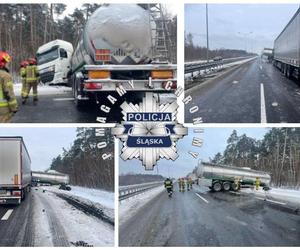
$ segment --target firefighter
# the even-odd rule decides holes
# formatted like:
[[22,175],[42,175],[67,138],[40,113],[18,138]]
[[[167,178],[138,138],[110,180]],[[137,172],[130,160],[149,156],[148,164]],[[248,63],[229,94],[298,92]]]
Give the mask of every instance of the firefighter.
[[255,184],[256,190],[258,190],[261,182],[259,177],[256,177]]
[[179,192],[183,191],[182,190],[182,187],[181,178],[178,178],[178,182]]
[[167,178],[164,182],[164,186],[166,189],[170,197],[171,197],[171,196],[173,192],[173,183],[171,179],[169,178]]
[[193,182],[192,178],[190,178],[188,179],[190,190],[193,189]]
[[7,65],[11,60],[11,58],[9,54],[5,52],[0,52],[0,121],[1,123],[5,123],[10,122],[11,118],[12,118],[13,114],[17,112],[18,108],[17,100],[16,99],[13,88],[12,76],[9,74],[9,70],[7,69]]
[[39,78],[39,73],[37,67],[37,62],[35,58],[31,58],[27,60],[29,64],[26,68],[25,71],[25,76],[27,88],[24,98],[22,103],[25,104],[29,95],[31,88],[33,89],[33,101],[35,106],[38,100],[38,94],[37,89]]
[[186,191],[185,190],[185,179],[183,178],[181,178],[182,182],[182,192]]
[[28,61],[22,61],[20,64],[20,76],[22,80],[22,83],[21,96],[23,100],[24,98],[25,97],[27,88],[26,83],[26,66],[28,66]]

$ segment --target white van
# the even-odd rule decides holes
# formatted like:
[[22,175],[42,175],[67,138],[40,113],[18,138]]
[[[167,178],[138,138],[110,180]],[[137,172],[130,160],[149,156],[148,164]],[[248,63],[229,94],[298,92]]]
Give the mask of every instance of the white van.
[[40,77],[41,82],[49,84],[65,84],[69,81],[67,77],[70,69],[71,58],[73,53],[73,47],[71,43],[61,40],[55,40],[50,42],[39,47],[37,51],[37,61]]

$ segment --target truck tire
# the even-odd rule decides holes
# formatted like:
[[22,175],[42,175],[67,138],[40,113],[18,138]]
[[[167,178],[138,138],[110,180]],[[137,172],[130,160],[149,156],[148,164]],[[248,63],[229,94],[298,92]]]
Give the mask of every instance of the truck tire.
[[289,79],[291,79],[292,75],[292,67],[289,65],[287,65],[286,72],[286,77]]
[[222,184],[218,181],[214,181],[216,182],[213,182],[212,186],[212,190],[216,192],[218,192],[222,190]]
[[234,191],[238,191],[239,189],[239,185],[238,185],[234,183],[231,184],[231,189]]
[[231,188],[231,183],[229,182],[223,182],[222,187],[224,191],[229,191]]
[[79,109],[82,109],[85,105],[85,101],[83,100],[78,99],[79,92],[80,86],[80,82],[78,78],[77,80],[75,76],[75,79],[73,81],[73,93],[75,106]]

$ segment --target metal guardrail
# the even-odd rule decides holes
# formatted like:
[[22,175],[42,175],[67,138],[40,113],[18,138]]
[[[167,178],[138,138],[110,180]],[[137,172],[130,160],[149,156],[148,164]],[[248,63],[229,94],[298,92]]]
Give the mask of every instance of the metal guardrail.
[[124,186],[120,186],[119,189],[119,201],[121,201],[136,195],[159,186],[161,186],[163,185],[163,181],[158,181],[160,182],[151,182],[147,183],[139,184]]
[[192,73],[197,71],[210,69],[223,66],[225,64],[226,64],[242,60],[252,58],[252,56],[248,57],[245,57],[229,58],[217,61],[205,62],[194,62],[196,63],[191,62],[185,63],[185,74]]

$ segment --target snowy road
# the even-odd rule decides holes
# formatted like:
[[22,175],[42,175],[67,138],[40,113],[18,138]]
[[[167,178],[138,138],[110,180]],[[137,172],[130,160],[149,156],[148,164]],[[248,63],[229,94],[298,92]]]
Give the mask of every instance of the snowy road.
[[0,246],[79,246],[113,246],[114,242],[114,228],[111,224],[107,223],[100,219],[74,207],[54,193],[47,190],[44,192],[42,187],[37,188],[33,188],[31,192],[21,204],[17,206],[0,206]]
[[121,246],[300,246],[300,214],[282,204],[262,200],[254,194],[245,193],[215,193],[209,192],[205,187],[195,187],[191,192],[180,193],[176,190],[172,199],[168,198],[167,193],[163,191],[159,193],[129,218],[125,221],[121,221],[120,227],[119,240]]

